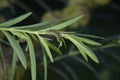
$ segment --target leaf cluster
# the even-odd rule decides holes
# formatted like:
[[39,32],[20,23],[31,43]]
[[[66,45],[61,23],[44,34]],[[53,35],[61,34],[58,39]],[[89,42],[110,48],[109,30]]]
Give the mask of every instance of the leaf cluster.
[[[51,52],[51,48],[54,52],[55,51],[61,55],[62,55],[62,51],[58,48],[64,45],[63,44],[65,45],[65,40],[68,40],[75,45],[78,50],[86,61],[88,61],[88,57],[91,58],[94,62],[99,63],[99,61],[98,59],[92,50],[87,46],[85,45],[87,44],[96,46],[100,46],[101,44],[97,42],[90,39],[84,37],[84,36],[93,37],[93,36],[80,34],[78,35],[72,33],[60,31],[64,28],[67,27],[80,19],[83,15],[70,20],[64,22],[56,25],[51,25],[55,22],[56,22],[60,20],[55,20],[41,23],[33,24],[34,25],[20,26],[13,26],[16,24],[22,21],[31,15],[33,13],[27,13],[23,15],[8,21],[3,23],[0,23],[0,31],[4,34],[8,41],[8,42],[1,38],[0,41],[1,43],[5,43],[10,45],[12,47],[13,51],[13,55],[12,70],[12,75],[10,79],[12,80],[14,76],[13,76],[14,74],[16,62],[16,56],[19,59],[25,69],[27,69],[27,63],[25,55],[23,50],[21,46],[20,47],[21,40],[26,41],[28,46],[28,49],[30,57],[31,69],[31,74],[32,80],[36,80],[36,58],[35,51],[34,47],[33,40],[38,42],[42,48],[42,51],[44,63],[44,70],[45,72],[44,79],[47,80],[47,57],[49,57],[49,58],[52,63],[54,62],[54,58]],[[52,42],[51,44],[50,40],[54,40],[53,38],[49,37],[46,38],[46,35],[55,37],[56,39],[59,43],[59,47],[56,47]],[[98,37],[94,36],[95,37],[97,38]],[[1,54],[3,54],[2,51]]]

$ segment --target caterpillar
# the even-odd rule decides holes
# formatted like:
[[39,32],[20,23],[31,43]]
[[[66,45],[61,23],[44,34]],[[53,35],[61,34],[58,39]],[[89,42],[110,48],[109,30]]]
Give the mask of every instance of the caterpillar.
[[60,33],[56,31],[51,30],[47,32],[46,35],[50,36],[54,36],[59,42],[61,38],[61,37]]

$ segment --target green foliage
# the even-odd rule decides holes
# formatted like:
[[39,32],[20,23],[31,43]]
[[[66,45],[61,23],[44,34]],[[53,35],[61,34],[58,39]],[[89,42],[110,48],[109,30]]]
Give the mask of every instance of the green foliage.
[[[66,32],[60,31],[60,30],[66,27],[67,27],[80,19],[83,15],[78,17],[64,22],[56,25],[52,25],[53,23],[57,21],[58,20],[45,22],[43,23],[39,23],[31,25],[25,26],[12,26],[22,21],[28,17],[32,13],[28,13],[21,16],[3,23],[0,24],[0,30],[6,37],[10,44],[10,45],[13,49],[13,54],[12,71],[12,75],[11,79],[13,79],[14,71],[14,69],[16,65],[16,57],[18,57],[18,58],[22,64],[25,69],[27,68],[27,64],[26,57],[22,48],[20,44],[21,42],[21,40],[26,41],[28,45],[28,48],[30,56],[31,72],[31,74],[32,80],[36,80],[36,56],[34,48],[35,46],[33,42],[33,40],[36,40],[42,47],[42,51],[44,63],[44,79],[47,80],[47,55],[52,63],[53,61],[54,63],[54,58],[52,52],[51,54],[51,50],[52,50],[62,55],[62,53],[54,44],[49,41],[49,39],[52,40],[56,40],[51,37],[45,37],[47,36],[51,36],[55,37],[58,42],[59,42],[61,48],[62,44],[62,42],[65,46],[65,42],[64,40],[68,39],[70,41],[75,45],[86,61],[88,61],[88,55],[94,62],[99,63],[99,61],[95,54],[93,52],[86,44],[93,45],[95,45],[100,46],[101,44],[99,43],[84,37],[75,35],[73,34],[68,33],[70,32]],[[54,34],[47,34],[51,32]],[[1,42],[5,41],[6,42],[5,40],[1,41]],[[87,43],[85,44],[83,43]],[[53,26],[50,26],[51,25]]]
[[20,60],[25,69],[27,68],[26,61],[24,53],[22,49],[17,41],[18,40],[14,40],[16,39],[9,33],[5,31],[3,31],[3,32],[7,38],[10,43],[10,44],[14,50],[16,54]]
[[13,56],[11,69],[11,74],[9,79],[12,80],[14,79],[15,71],[16,67],[17,57],[15,53],[15,52],[14,50]]
[[[99,63],[98,59],[97,58],[93,52],[90,50],[92,49],[90,49],[85,45],[83,44],[81,39],[77,39],[80,38],[72,35],[65,35],[65,38],[68,39],[75,44],[76,47],[78,48],[82,55],[85,59],[87,61],[88,61],[87,56],[87,55],[97,63]],[[85,41],[87,40],[82,40]],[[79,41],[79,42],[78,43],[78,41]],[[90,41],[89,40],[89,42],[90,42]],[[93,43],[93,45],[94,45],[94,44]]]
[[14,19],[8,21],[0,24],[0,26],[4,28],[5,27],[9,27],[18,23],[22,21],[32,14],[33,13],[27,13],[27,14],[20,16]]
[[33,44],[31,38],[26,34],[25,33],[26,36],[29,49],[30,56],[31,66],[31,70],[32,80],[36,80],[36,64],[35,53]]

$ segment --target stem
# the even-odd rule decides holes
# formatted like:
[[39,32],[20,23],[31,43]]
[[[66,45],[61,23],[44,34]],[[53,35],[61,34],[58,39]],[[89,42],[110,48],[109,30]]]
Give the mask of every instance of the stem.
[[35,34],[46,34],[46,31],[40,31],[42,32],[35,31],[23,30],[12,28],[0,28],[0,31],[6,31],[15,32],[13,31],[18,32],[28,33]]

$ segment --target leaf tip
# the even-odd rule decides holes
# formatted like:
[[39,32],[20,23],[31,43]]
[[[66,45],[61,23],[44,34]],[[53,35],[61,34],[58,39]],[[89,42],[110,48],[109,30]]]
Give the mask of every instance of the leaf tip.
[[54,63],[54,60],[51,60],[52,63]]
[[33,12],[28,12],[27,14],[29,17],[32,13]]
[[99,60],[97,59],[93,61],[96,63],[99,64]]

